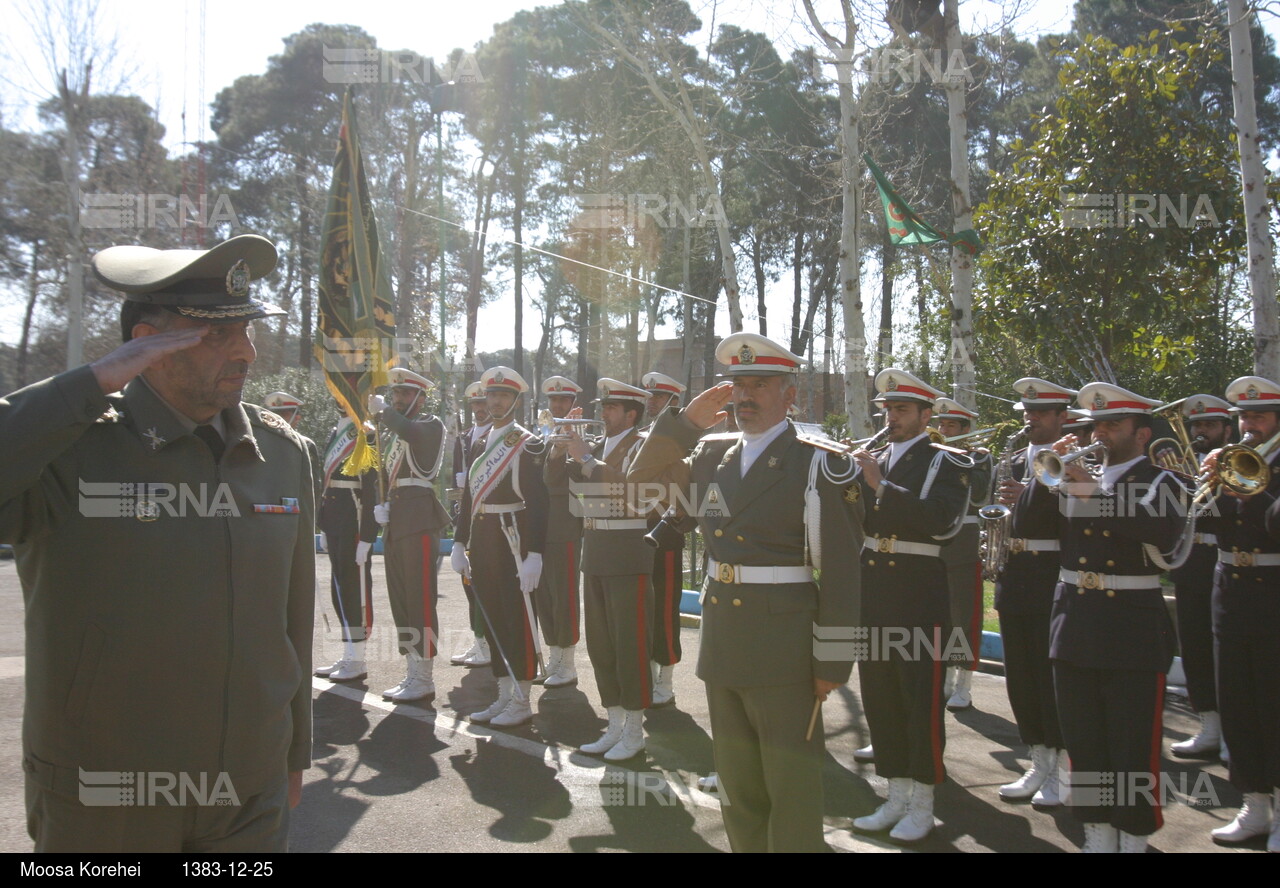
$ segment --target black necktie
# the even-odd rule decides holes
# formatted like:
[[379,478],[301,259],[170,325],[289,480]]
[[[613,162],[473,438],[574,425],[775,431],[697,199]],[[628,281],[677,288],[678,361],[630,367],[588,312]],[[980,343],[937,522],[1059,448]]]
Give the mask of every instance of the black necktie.
[[220,434],[211,425],[206,424],[195,427],[194,434],[207,445],[213,456],[215,463],[220,462],[225,449],[225,444]]

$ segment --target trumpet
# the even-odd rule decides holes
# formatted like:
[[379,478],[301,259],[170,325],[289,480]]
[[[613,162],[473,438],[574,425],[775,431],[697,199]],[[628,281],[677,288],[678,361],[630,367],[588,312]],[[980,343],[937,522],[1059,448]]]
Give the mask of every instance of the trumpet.
[[869,450],[877,446],[882,438],[888,436],[889,430],[887,426],[869,438],[847,441],[837,441],[827,438],[798,432],[796,436],[798,440],[824,450],[844,456],[848,456],[859,450]]
[[[547,438],[551,444],[560,444],[567,443],[570,439],[569,431],[577,431],[579,435],[596,434],[603,434],[605,424],[603,420],[595,419],[570,418],[568,419],[552,419],[553,433]],[[598,428],[599,432],[591,432],[593,428]]]
[[1250,497],[1266,489],[1271,480],[1270,458],[1280,446],[1280,432],[1270,439],[1256,446],[1251,446],[1252,436],[1237,444],[1227,445],[1218,452],[1215,468],[1208,473],[1196,495],[1196,500],[1200,501],[1203,497],[1214,498],[1225,488],[1237,496]]
[[[1058,488],[1064,480],[1067,465],[1082,459],[1088,459],[1095,454],[1106,455],[1106,445],[1099,442],[1075,450],[1061,457],[1051,449],[1042,451],[1036,455],[1033,464],[1033,470],[1040,483],[1052,489]],[[1098,474],[1090,468],[1091,474]]]

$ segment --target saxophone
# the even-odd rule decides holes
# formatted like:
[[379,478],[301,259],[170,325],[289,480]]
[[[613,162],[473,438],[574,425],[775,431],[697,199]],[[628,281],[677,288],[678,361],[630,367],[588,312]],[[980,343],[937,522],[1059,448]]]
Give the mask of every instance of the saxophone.
[[[1012,509],[1002,504],[993,503],[979,509],[978,515],[982,526],[983,539],[981,549],[984,579],[993,581],[1004,568],[1010,553]],[[1005,445],[994,475],[993,490],[997,491],[1008,481],[1012,480],[1012,458],[1016,452],[1015,443],[1029,432],[1029,426],[1023,426],[1009,438]]]

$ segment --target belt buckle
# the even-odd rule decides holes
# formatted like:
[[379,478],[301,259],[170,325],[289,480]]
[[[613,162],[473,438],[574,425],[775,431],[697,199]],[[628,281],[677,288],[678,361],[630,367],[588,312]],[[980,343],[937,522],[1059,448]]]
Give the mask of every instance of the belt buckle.
[[1026,540],[1023,538],[1012,538],[1010,541],[1010,554],[1017,554],[1026,550]]
[[877,538],[876,551],[877,553],[888,554],[892,554],[894,550],[894,539],[881,537]]
[[1088,571],[1090,572],[1082,572],[1079,576],[1079,585],[1084,588],[1092,590],[1099,590],[1103,589],[1103,584],[1102,575],[1096,572]]
[[718,579],[721,583],[728,584],[734,584],[736,572],[733,565],[726,563],[720,563],[718,567]]
[[1254,567],[1254,556],[1252,552],[1239,551],[1234,553],[1234,566],[1238,567],[1249,568]]
[[584,517],[584,529],[589,530],[594,530],[595,526],[595,521],[596,519],[588,517]]

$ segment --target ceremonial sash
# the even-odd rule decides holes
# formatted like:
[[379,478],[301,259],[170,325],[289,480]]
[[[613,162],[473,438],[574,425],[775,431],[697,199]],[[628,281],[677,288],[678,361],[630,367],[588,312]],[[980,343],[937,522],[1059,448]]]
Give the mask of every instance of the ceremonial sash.
[[344,418],[338,425],[329,443],[324,455],[324,486],[327,487],[338,468],[350,455],[356,443],[356,426],[349,418]]
[[387,470],[387,479],[392,480],[397,478],[408,449],[406,442],[395,433],[388,430],[384,439],[383,456],[383,464]]
[[472,465],[469,471],[469,484],[471,489],[473,506],[484,502],[486,496],[505,475],[527,441],[533,437],[532,433],[513,423],[511,430],[496,436],[492,430],[489,434],[495,439],[488,448]]

